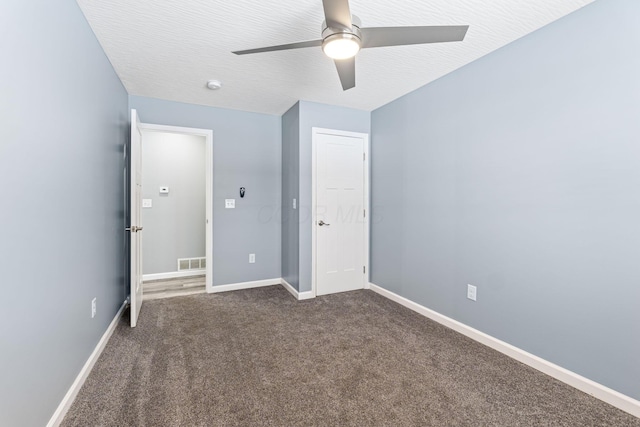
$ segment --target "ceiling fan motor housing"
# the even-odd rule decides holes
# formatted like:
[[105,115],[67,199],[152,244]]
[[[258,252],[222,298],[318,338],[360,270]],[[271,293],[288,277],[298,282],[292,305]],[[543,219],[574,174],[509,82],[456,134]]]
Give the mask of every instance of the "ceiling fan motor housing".
[[362,38],[360,30],[361,26],[361,21],[356,15],[352,15],[352,29],[334,28],[328,27],[325,20],[323,20],[322,25],[322,39],[325,40],[333,35],[348,34],[355,36],[361,40]]

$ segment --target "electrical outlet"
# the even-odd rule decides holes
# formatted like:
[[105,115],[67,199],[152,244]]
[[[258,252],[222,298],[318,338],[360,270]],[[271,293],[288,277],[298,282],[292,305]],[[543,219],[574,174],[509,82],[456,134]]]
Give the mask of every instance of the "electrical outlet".
[[294,197],[293,202],[293,209],[297,209],[297,201]]
[[97,298],[93,298],[91,302],[91,318],[93,318],[96,316],[97,308]]
[[234,209],[235,207],[235,199],[225,199],[225,208],[228,209]]
[[469,284],[467,286],[467,298],[471,300],[476,301],[477,289],[477,287]]
[[255,263],[255,254],[249,254],[249,263]]

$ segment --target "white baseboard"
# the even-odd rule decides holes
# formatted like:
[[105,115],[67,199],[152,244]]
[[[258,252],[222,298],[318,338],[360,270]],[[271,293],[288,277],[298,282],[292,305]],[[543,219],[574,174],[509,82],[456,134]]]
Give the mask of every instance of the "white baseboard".
[[294,297],[297,301],[299,298],[299,294],[297,290],[283,278],[281,278],[281,285],[294,296]]
[[303,300],[315,298],[312,291],[299,292],[290,284],[283,278],[282,277],[281,282],[282,286],[287,290],[298,300]]
[[207,292],[212,293],[217,293],[231,291],[254,288],[267,286],[278,285],[282,284],[282,278],[275,278],[273,279],[260,280],[256,281],[244,282],[230,284],[213,286],[209,289],[207,289]]
[[60,425],[66,414],[91,371],[113,333],[127,304],[126,300],[120,308],[81,370],[47,424],[47,427],[56,427]]
[[312,291],[307,291],[303,292],[300,292],[298,295],[298,300],[304,300],[311,299],[315,298]]
[[466,336],[546,374],[575,388],[635,416],[640,418],[640,401],[639,401],[580,375],[498,339],[462,323],[423,306],[374,284],[370,283],[370,289],[379,294]]
[[172,272],[158,273],[150,274],[146,274],[142,276],[142,280],[145,281],[160,280],[167,279],[188,277],[206,275],[206,269],[201,269],[199,270],[178,271]]

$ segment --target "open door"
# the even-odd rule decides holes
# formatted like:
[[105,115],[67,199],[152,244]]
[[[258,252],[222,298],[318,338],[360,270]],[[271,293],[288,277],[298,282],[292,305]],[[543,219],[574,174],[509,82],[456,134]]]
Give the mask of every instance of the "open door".
[[130,217],[131,224],[127,229],[130,233],[131,240],[130,245],[131,251],[130,258],[130,313],[131,327],[135,327],[139,316],[142,304],[142,245],[141,232],[143,228],[141,224],[142,175],[142,152],[141,148],[142,136],[140,128],[140,122],[136,110],[132,108],[131,113],[131,130],[130,163],[131,188],[130,193]]

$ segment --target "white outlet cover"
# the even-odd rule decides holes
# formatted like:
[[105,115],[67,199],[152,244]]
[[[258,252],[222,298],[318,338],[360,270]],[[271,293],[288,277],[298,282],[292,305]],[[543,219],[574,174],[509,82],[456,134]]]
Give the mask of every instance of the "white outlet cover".
[[97,308],[97,298],[94,298],[91,302],[91,318],[93,318],[96,316]]
[[477,287],[469,284],[467,286],[467,298],[471,300],[476,301],[477,293]]
[[235,199],[225,199],[225,208],[227,209],[231,209],[235,208]]
[[294,197],[293,202],[293,209],[297,209],[297,201]]
[[151,199],[142,199],[142,208],[152,208],[153,206],[153,200]]
[[255,254],[249,254],[249,263],[255,263]]

